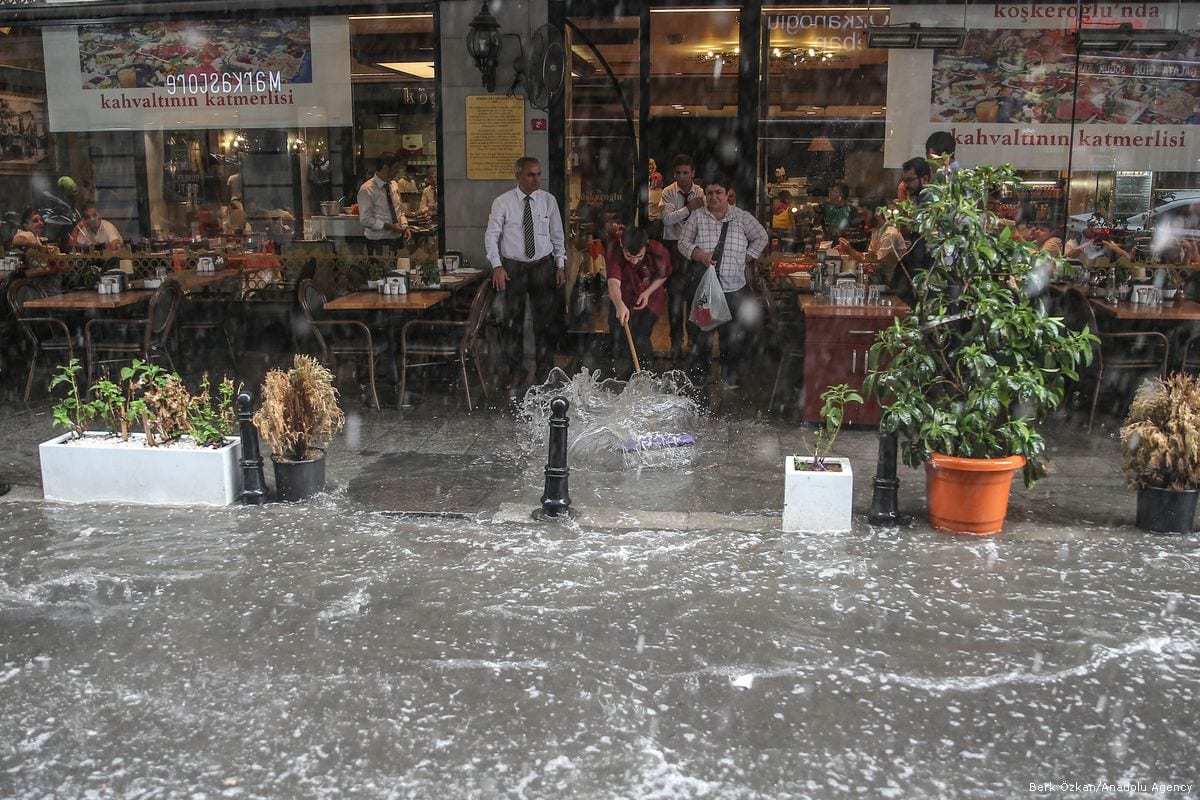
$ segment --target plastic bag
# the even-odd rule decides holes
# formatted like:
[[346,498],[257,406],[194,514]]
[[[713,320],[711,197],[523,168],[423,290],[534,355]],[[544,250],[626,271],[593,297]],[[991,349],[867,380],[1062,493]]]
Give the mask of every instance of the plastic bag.
[[732,316],[715,269],[709,266],[705,271],[693,298],[690,320],[704,331],[709,331],[732,320]]

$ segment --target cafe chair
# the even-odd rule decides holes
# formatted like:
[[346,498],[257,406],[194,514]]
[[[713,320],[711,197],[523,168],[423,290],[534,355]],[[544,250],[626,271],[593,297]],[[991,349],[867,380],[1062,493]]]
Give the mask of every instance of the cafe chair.
[[[768,411],[775,410],[775,400],[781,381],[789,365],[794,362],[803,363],[805,353],[804,340],[804,319],[798,308],[794,294],[784,293],[777,296],[770,286],[768,278],[760,272],[755,275],[755,285],[763,304],[767,345],[777,350],[779,361],[768,404]],[[780,403],[779,411],[783,411],[788,403]]]
[[7,292],[7,301],[18,326],[27,341],[31,344],[33,351],[29,359],[29,370],[24,395],[24,404],[29,405],[35,373],[39,357],[44,352],[56,352],[64,354],[63,364],[69,363],[73,356],[72,336],[69,326],[60,318],[32,315],[25,312],[24,303],[30,300],[47,296],[46,291],[35,281],[25,278],[10,280]]
[[475,293],[465,320],[436,319],[428,320],[411,320],[403,326],[401,339],[400,398],[404,398],[408,369],[457,363],[469,412],[474,410],[466,361],[472,361],[482,389],[484,400],[488,399],[487,386],[483,374],[477,347],[479,336],[494,298],[494,288],[491,280],[483,280]]
[[1200,373],[1200,334],[1196,334],[1187,339],[1183,346],[1182,357],[1180,368],[1181,372],[1192,373]]
[[137,319],[95,318],[88,321],[84,328],[88,381],[94,381],[96,366],[100,364],[124,363],[136,357],[148,363],[164,357],[171,371],[176,370],[170,350],[170,339],[178,316],[183,294],[181,285],[169,277],[151,296],[146,317]]
[[371,330],[365,323],[355,320],[329,318],[325,310],[326,296],[312,278],[304,278],[298,286],[299,303],[304,317],[310,326],[319,348],[321,361],[329,365],[331,370],[336,372],[336,361],[342,358],[360,360],[366,364],[370,397],[376,412],[381,410],[376,387],[377,364],[387,352],[387,342],[376,342]]
[[[1095,313],[1087,297],[1077,287],[1069,287],[1062,297],[1062,317],[1067,327],[1077,332],[1086,328],[1099,337],[1100,343],[1093,347],[1093,360],[1089,377],[1093,384],[1087,428],[1090,432],[1093,425],[1100,392],[1103,386],[1106,373],[1155,371],[1160,378],[1166,374],[1169,352],[1169,341],[1163,333],[1151,331],[1129,332],[1102,332],[1097,323]],[[1082,387],[1084,378],[1081,373],[1079,382]]]
[[230,318],[230,310],[237,308],[238,278],[231,278],[205,291],[186,295],[182,302],[176,332],[178,338],[189,342],[189,348],[195,351],[202,341],[206,347],[211,347],[211,338],[217,336],[221,337],[230,366],[234,373],[238,373],[238,362],[229,328],[229,324],[237,322]]

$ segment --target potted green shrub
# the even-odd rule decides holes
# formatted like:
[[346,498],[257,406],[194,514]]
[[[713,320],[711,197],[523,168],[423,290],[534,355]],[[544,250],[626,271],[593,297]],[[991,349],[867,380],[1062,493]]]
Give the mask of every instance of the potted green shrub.
[[1154,379],[1143,384],[1134,397],[1121,430],[1122,466],[1129,486],[1137,491],[1137,527],[1154,532],[1192,533],[1197,499],[1200,494],[1200,378],[1185,374],[1173,374],[1164,379]]
[[334,385],[332,373],[311,356],[298,354],[290,370],[269,370],[262,386],[262,403],[252,419],[260,434],[270,447],[276,482],[277,498],[282,501],[294,501],[306,498],[323,490],[325,483],[325,448],[332,437],[344,427],[345,417],[338,404],[338,393]]
[[880,333],[870,352],[870,370],[863,389],[879,398],[883,409],[881,428],[896,433],[905,464],[926,466],[930,520],[937,529],[980,534],[1000,532],[1006,512],[1013,472],[1020,469],[1028,486],[1044,473],[1045,444],[1035,425],[1062,402],[1067,379],[1075,380],[1077,365],[1090,360],[1095,337],[1088,331],[1075,332],[1047,313],[1039,299],[1056,267],[1059,274],[1067,272],[1066,264],[1015,238],[987,207],[989,192],[1017,184],[1011,165],[958,170],[925,187],[918,200],[899,203],[894,222],[914,237],[923,237],[928,256],[912,277],[914,300],[910,313]]
[[787,532],[844,532],[852,530],[852,514],[853,473],[849,459],[830,457],[845,417],[845,409],[848,404],[863,402],[862,396],[844,383],[829,387],[821,396],[824,403],[821,410],[822,422],[816,433],[814,442],[809,446],[811,456],[788,456],[785,462],[785,493],[783,515],[783,530]]
[[100,379],[85,394],[78,383],[79,361],[75,359],[60,367],[51,384],[51,391],[67,390],[52,410],[54,423],[69,431],[38,446],[44,498],[64,502],[122,502],[180,505],[228,505],[236,500],[241,490],[240,438],[232,435],[234,383],[227,378],[213,388],[205,375],[197,392],[190,391],[178,374],[139,360],[120,370],[118,380]]

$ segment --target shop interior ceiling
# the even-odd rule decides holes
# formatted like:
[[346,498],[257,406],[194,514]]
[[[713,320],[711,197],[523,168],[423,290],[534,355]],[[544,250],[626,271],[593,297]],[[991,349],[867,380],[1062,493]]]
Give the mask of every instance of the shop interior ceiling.
[[[849,49],[822,41],[823,30],[790,32],[777,28],[771,31],[768,46],[767,102],[770,118],[803,121],[877,121],[884,115],[886,99],[887,50]],[[651,112],[653,116],[698,115],[702,116],[737,115],[738,10],[734,9],[693,10],[689,13],[656,13],[651,16],[650,44]],[[636,15],[606,19],[578,18],[572,20],[600,50],[630,98],[636,98],[640,52],[640,22]],[[573,94],[576,106],[591,106],[597,114],[618,103],[602,68],[591,49],[579,41],[572,43]]]

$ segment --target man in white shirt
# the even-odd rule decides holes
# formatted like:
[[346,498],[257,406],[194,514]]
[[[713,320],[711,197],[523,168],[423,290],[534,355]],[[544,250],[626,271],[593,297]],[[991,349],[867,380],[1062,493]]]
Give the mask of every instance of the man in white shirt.
[[427,183],[422,191],[419,203],[419,211],[433,215],[437,214],[437,207],[436,186],[437,180],[436,171],[431,169],[428,172],[426,177]]
[[662,242],[671,255],[672,271],[667,285],[668,297],[668,312],[672,360],[679,360],[683,352],[685,328],[684,324],[696,286],[702,272],[690,274],[687,268],[688,260],[678,249],[678,240],[685,224],[693,213],[704,206],[704,192],[701,186],[694,183],[694,163],[690,156],[680,153],[673,159],[672,166],[675,181],[662,191],[661,202]]
[[368,251],[372,253],[391,247],[394,243],[410,239],[412,235],[393,181],[399,169],[399,160],[393,153],[383,153],[377,158],[375,174],[361,185],[358,192],[359,218],[368,241]]
[[88,203],[83,210],[83,219],[75,226],[70,235],[70,243],[73,248],[98,246],[107,249],[119,249],[123,244],[122,237],[114,225],[106,220],[102,219],[95,205]]
[[537,159],[526,156],[515,162],[517,186],[494,199],[485,234],[485,250],[492,269],[492,280],[497,292],[496,301],[501,322],[501,341],[508,372],[500,387],[506,391],[518,388],[528,375],[524,365],[523,334],[527,294],[531,305],[535,344],[536,378],[540,384],[552,367],[562,324],[561,289],[565,279],[565,237],[558,203],[552,195],[540,189],[541,166]]
[[678,242],[678,250],[692,261],[715,269],[732,317],[731,321],[705,332],[692,325],[693,348],[687,374],[692,382],[702,387],[707,380],[711,365],[713,333],[721,331],[722,372],[726,390],[740,389],[740,370],[747,331],[761,316],[755,297],[747,283],[747,267],[761,255],[769,240],[765,229],[749,212],[731,205],[727,199],[733,184],[726,178],[707,179],[704,186],[705,208],[697,211],[685,224]]

